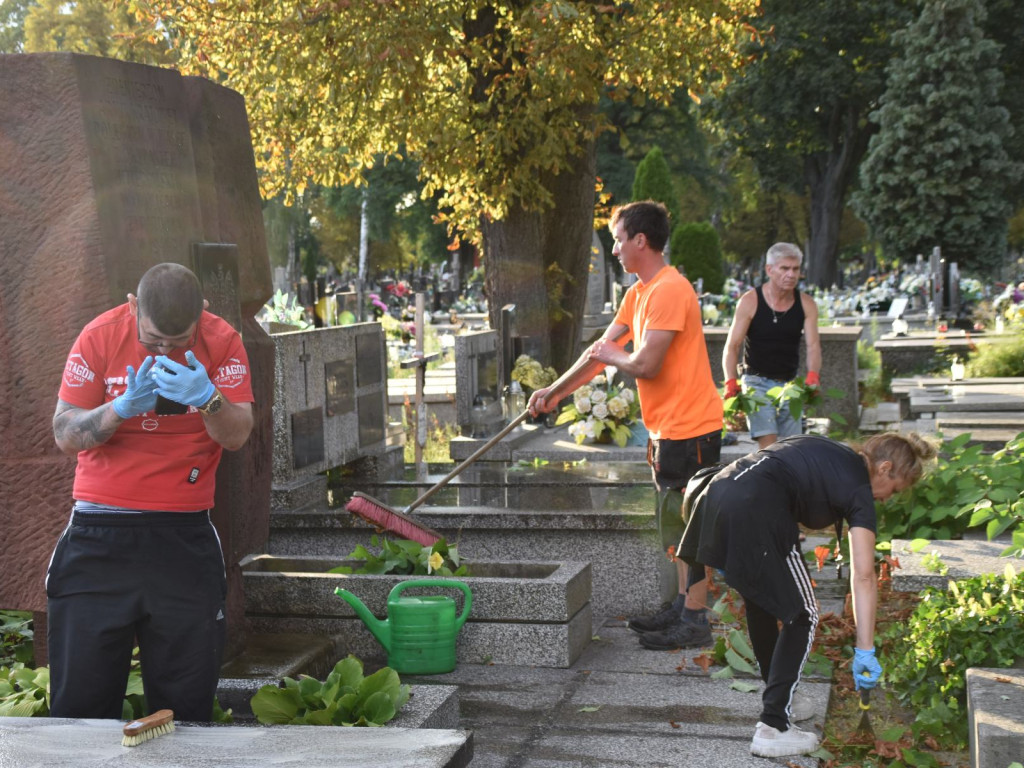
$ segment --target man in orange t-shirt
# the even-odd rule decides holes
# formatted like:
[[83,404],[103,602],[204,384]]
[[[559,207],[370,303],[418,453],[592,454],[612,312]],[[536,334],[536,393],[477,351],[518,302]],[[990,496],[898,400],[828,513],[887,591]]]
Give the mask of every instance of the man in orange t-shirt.
[[[682,534],[682,494],[689,479],[702,467],[717,463],[721,457],[722,401],[714,383],[704,337],[699,302],[689,281],[665,261],[663,253],[669,234],[669,218],[663,204],[641,200],[616,209],[611,221],[615,253],[626,272],[636,274],[639,280],[628,289],[613,322],[564,377],[570,376],[584,364],[595,360],[636,378],[644,424],[650,433],[648,456],[659,498],[657,517],[663,551],[674,552]],[[640,644],[649,649],[670,649],[708,645],[712,638],[706,615],[707,583],[701,572],[689,576],[686,564],[677,559],[678,596],[652,616],[630,618],[628,626],[641,634]],[[552,387],[534,392],[529,407],[535,413],[552,410],[558,405],[545,399]],[[624,351],[621,339],[634,341],[634,351]]]

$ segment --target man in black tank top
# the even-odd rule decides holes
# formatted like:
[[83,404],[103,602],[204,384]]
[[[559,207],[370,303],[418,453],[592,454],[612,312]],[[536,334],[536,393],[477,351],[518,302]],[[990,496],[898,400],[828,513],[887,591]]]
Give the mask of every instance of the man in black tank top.
[[[795,244],[781,242],[773,245],[766,254],[767,282],[744,294],[739,300],[723,353],[723,369],[726,382],[726,398],[739,394],[738,369],[742,352],[743,388],[764,395],[770,389],[782,386],[796,377],[798,371],[800,338],[804,338],[807,345],[807,366],[806,385],[820,386],[821,349],[817,323],[818,313],[814,299],[795,288],[800,276],[803,254]],[[748,417],[748,428],[761,449],[784,437],[802,432],[800,416],[794,417],[788,408],[779,409],[767,404]]]

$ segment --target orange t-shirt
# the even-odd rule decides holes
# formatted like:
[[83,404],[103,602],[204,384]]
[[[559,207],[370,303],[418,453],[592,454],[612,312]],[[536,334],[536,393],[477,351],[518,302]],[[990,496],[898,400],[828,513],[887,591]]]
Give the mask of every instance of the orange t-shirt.
[[666,265],[647,283],[638,281],[627,290],[614,322],[628,326],[635,344],[639,344],[647,330],[676,331],[657,377],[647,379],[637,378],[637,387],[644,424],[654,439],[688,439],[721,429],[723,425],[722,401],[714,384],[702,326],[702,317],[698,300],[690,282],[673,267]]

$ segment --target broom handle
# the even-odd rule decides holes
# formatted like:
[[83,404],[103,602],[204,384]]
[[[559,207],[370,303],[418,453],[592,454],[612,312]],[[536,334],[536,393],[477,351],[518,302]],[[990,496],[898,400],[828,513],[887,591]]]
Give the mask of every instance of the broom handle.
[[[430,488],[403,510],[403,514],[408,514],[421,505],[446,485],[455,477],[524,421],[531,414],[527,408],[494,436],[481,446],[437,483]],[[563,375],[560,380],[553,385],[545,401],[553,395],[557,395],[556,401],[562,399],[568,391],[572,391],[589,381],[606,365],[597,361],[587,361],[577,364]],[[628,327],[624,327],[610,339],[615,342],[628,331]]]
[[440,489],[447,485],[450,481],[524,421],[530,414],[528,409],[521,413],[493,437],[481,446],[437,483],[410,504],[402,513],[407,514],[425,502]]

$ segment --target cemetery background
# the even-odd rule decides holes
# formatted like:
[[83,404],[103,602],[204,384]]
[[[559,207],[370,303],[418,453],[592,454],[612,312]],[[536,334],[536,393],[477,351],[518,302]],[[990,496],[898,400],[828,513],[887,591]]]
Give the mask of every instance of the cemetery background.
[[[302,458],[303,461],[308,460],[317,455],[320,449],[315,439],[308,441],[303,441],[302,437],[308,436],[315,433],[315,429],[308,429],[303,432],[301,428],[298,433],[299,438],[298,442],[300,446],[299,454]],[[297,368],[303,367],[308,369],[312,355],[320,353],[318,349],[314,349],[307,353],[305,350],[298,352],[298,357],[288,359],[291,365]],[[933,328],[938,334],[938,315],[936,315],[936,320],[934,326],[928,322],[928,318],[926,316],[926,324],[927,328],[921,328],[922,331],[930,332]],[[469,318],[468,321],[462,321],[469,323],[467,324],[472,325],[476,323],[480,323],[480,329],[485,328],[485,326],[482,322],[482,318],[476,317],[472,318]],[[286,443],[288,440],[292,440],[292,450],[295,451],[295,437],[296,433],[294,431],[286,435]],[[840,317],[838,321],[842,324],[844,321],[844,319],[848,319],[848,321],[853,322],[857,319],[867,319],[862,317],[863,312],[860,310],[861,317]],[[858,313],[856,309],[857,304],[861,304],[861,302],[854,300],[855,311],[851,313],[855,315]],[[325,393],[324,398],[325,403],[328,402],[330,398],[330,393]],[[472,308],[479,309],[487,307],[480,307],[479,304],[474,304]],[[326,442],[330,443],[331,439],[325,435]],[[835,301],[838,295],[833,294],[833,300]],[[947,332],[946,338],[949,339],[951,335]],[[315,462],[312,462],[309,466],[315,465]],[[837,312],[837,315],[844,314],[841,312]],[[320,364],[319,363],[319,359],[317,359],[316,365]],[[283,503],[288,503],[287,498]],[[328,410],[328,408],[325,404],[325,410]],[[467,303],[466,309],[470,308]],[[792,238],[795,240],[800,240],[797,238]],[[288,488],[289,492],[293,488]],[[753,252],[759,249],[755,249],[751,252]],[[467,256],[471,256],[471,254],[467,254]],[[715,308],[718,308],[717,303]],[[313,443],[310,446],[309,442]],[[451,313],[449,316],[451,320]],[[448,306],[454,306],[453,304]],[[869,324],[867,328],[870,328]],[[301,418],[300,420],[299,420],[301,425]],[[299,469],[305,469],[300,467]],[[348,431],[351,432],[350,428]],[[340,335],[337,336],[340,338]],[[309,355],[307,358],[307,354]]]

